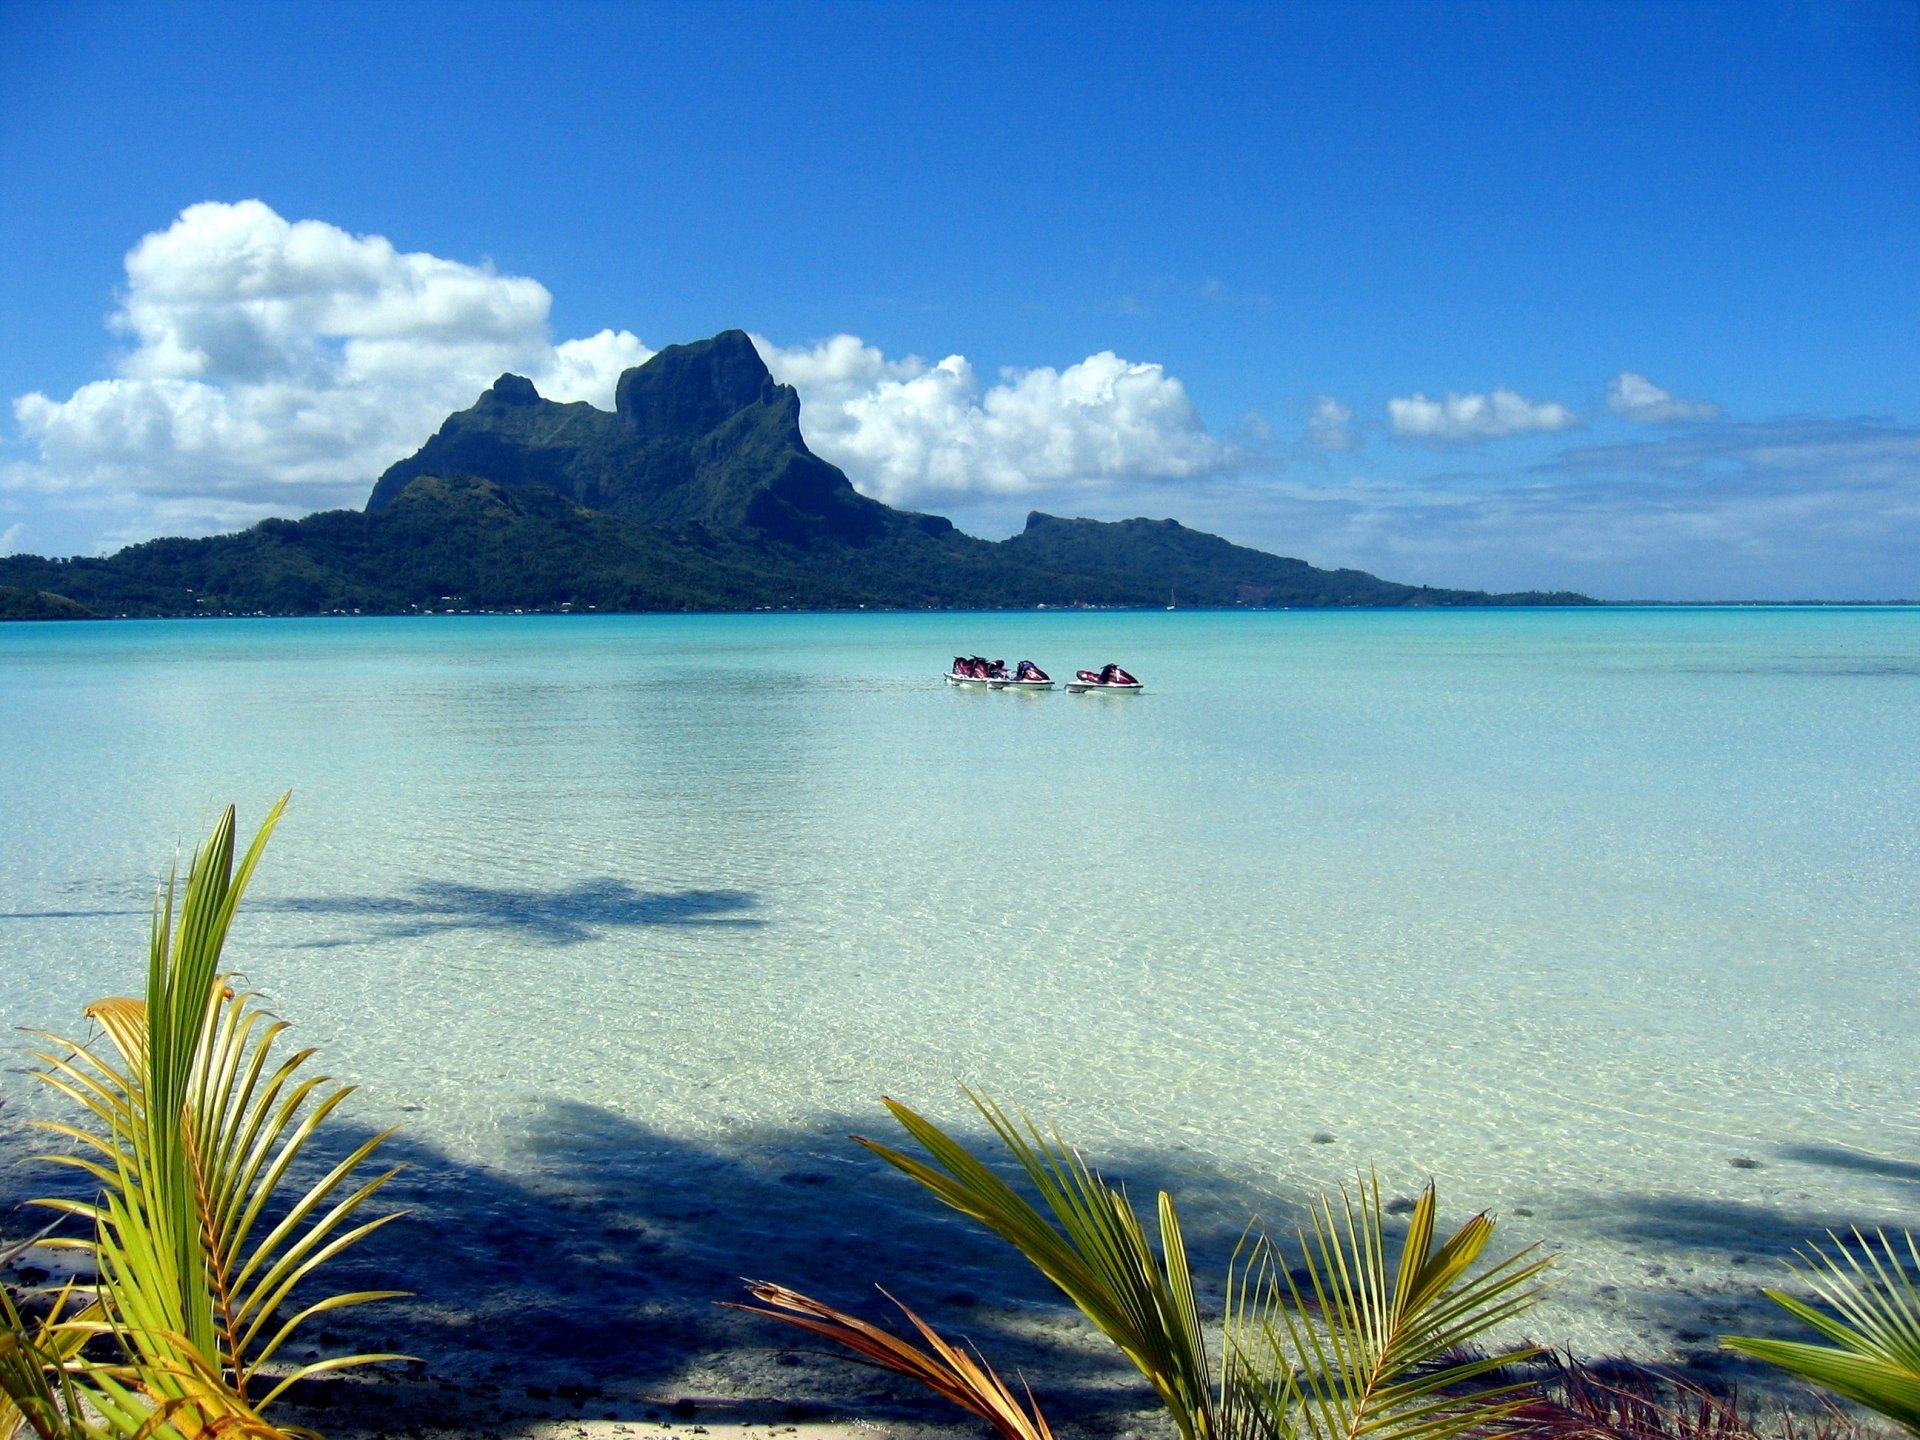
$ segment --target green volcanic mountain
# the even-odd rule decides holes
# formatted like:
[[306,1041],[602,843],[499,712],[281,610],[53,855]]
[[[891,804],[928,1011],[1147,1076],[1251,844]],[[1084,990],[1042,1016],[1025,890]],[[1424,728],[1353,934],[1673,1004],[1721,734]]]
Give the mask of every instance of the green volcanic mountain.
[[21,593],[12,614],[81,610],[103,615],[298,614],[466,609],[704,610],[764,608],[988,608],[1054,605],[1312,606],[1591,603],[1570,594],[1497,595],[1402,586],[1353,570],[1327,572],[1162,521],[1092,522],[1032,514],[1023,533],[999,543],[964,535],[941,517],[899,511],[859,494],[840,470],[810,452],[801,434],[797,393],[775,382],[744,332],[730,330],[703,342],[671,347],[620,377],[614,412],[542,399],[527,379],[507,374],[376,482],[365,509],[262,522],[243,533],[200,540],[153,540],[102,559],[0,558],[0,585]]
[[811,453],[800,434],[797,392],[774,382],[748,337],[736,329],[696,344],[670,347],[620,378],[612,415],[585,403],[561,404],[541,399],[526,378],[504,375],[469,410],[453,415],[419,452],[389,469],[377,482],[366,507],[375,512],[391,504],[420,475],[476,475],[510,487],[541,485],[591,509],[662,527],[700,527],[717,534],[751,534],[804,549],[820,545],[865,546],[906,529],[937,535],[953,528],[937,517],[907,516],[858,494],[839,470]]

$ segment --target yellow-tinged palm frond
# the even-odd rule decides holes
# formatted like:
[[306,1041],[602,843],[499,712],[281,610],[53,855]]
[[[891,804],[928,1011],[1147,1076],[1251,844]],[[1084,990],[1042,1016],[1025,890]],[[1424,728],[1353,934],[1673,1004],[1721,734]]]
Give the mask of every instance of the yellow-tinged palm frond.
[[1494,1228],[1486,1214],[1475,1216],[1436,1249],[1436,1190],[1429,1184],[1414,1207],[1396,1264],[1390,1262],[1377,1177],[1362,1177],[1358,1193],[1322,1198],[1313,1209],[1312,1234],[1299,1237],[1303,1255],[1300,1274],[1286,1270],[1267,1237],[1254,1237],[1229,1276],[1223,1401],[1237,1435],[1308,1437],[1312,1440],[1444,1440],[1493,1425],[1518,1407],[1521,1387],[1489,1382],[1494,1372],[1538,1353],[1532,1346],[1486,1357],[1469,1352],[1489,1331],[1519,1315],[1538,1299],[1549,1258],[1521,1252],[1473,1273]]
[[1018,1124],[990,1099],[968,1089],[968,1095],[1042,1197],[1051,1219],[933,1123],[890,1098],[883,1103],[933,1161],[933,1166],[877,1142],[854,1137],[956,1209],[976,1219],[1010,1243],[1056,1285],[1126,1355],[1152,1385],[1185,1440],[1214,1440],[1218,1433],[1210,1366],[1174,1203],[1164,1192],[1159,1198],[1160,1252],[1157,1256],[1124,1191],[1106,1184],[1055,1132],[1045,1132],[1023,1116]]
[[986,1420],[1004,1440],[1052,1440],[1051,1432],[1029,1389],[1025,1406],[984,1360],[942,1338],[905,1304],[887,1295],[931,1348],[923,1350],[898,1335],[787,1288],[764,1282],[750,1283],[748,1292],[762,1304],[756,1306],[728,1302],[728,1307],[781,1320],[846,1347],[864,1363],[914,1379],[955,1404]]
[[84,1376],[87,1402],[106,1422],[114,1440],[228,1440],[320,1440],[313,1431],[277,1426],[263,1416],[258,1408],[236,1393],[217,1363],[194,1349],[182,1336],[175,1336],[172,1357],[165,1366],[89,1367]]
[[1903,1233],[1905,1259],[1883,1230],[1874,1232],[1879,1246],[1855,1228],[1852,1244],[1830,1231],[1833,1254],[1812,1243],[1801,1253],[1802,1265],[1788,1264],[1831,1310],[1831,1314],[1777,1289],[1767,1289],[1767,1295],[1831,1343],[1827,1345],[1753,1337],[1727,1336],[1720,1342],[1730,1349],[1774,1365],[1871,1408],[1916,1435],[1920,1435],[1920,1291],[1913,1276],[1920,1271],[1920,1250],[1911,1231]]
[[49,1309],[29,1325],[2,1289],[0,1299],[0,1440],[188,1440],[207,1435],[249,1435],[261,1440],[290,1440],[291,1433],[275,1429],[233,1396],[208,1361],[191,1353],[182,1338],[178,1368],[159,1373],[83,1361],[79,1356],[89,1340],[112,1329],[102,1318],[105,1309],[97,1299],[72,1310],[76,1289],[70,1282],[55,1298]]
[[[55,1314],[41,1327],[63,1359],[58,1376],[60,1402],[53,1429],[32,1429],[43,1440],[209,1440],[213,1437],[246,1437],[250,1440],[320,1440],[311,1430],[275,1426],[232,1390],[216,1363],[196,1351],[183,1336],[174,1336],[173,1356],[166,1365],[92,1363],[76,1358],[81,1347],[97,1335],[118,1333],[115,1326],[97,1317],[105,1312],[97,1303],[68,1321]],[[0,1440],[13,1440],[4,1426],[0,1426]]]
[[194,857],[176,921],[172,880],[156,903],[145,1000],[115,997],[88,1007],[104,1038],[89,1046],[60,1041],[40,1051],[41,1077],[80,1107],[82,1124],[51,1123],[44,1127],[79,1143],[78,1153],[45,1158],[84,1170],[100,1184],[94,1202],[42,1202],[92,1222],[94,1251],[105,1324],[129,1355],[138,1388],[154,1386],[174,1428],[190,1427],[216,1403],[225,1428],[244,1430],[293,1381],[318,1372],[397,1357],[383,1354],[337,1357],[279,1372],[263,1396],[261,1371],[299,1326],[316,1315],[402,1292],[381,1290],[330,1295],[287,1314],[292,1295],[324,1262],[396,1216],[366,1217],[366,1203],[396,1171],[361,1178],[362,1166],[392,1131],[370,1137],[309,1183],[293,1179],[316,1131],[352,1091],[306,1069],[312,1050],[276,1056],[273,1045],[288,1027],[227,983],[218,966],[235,909],[286,801],[283,796],[235,871],[231,808]]
[[30,1435],[42,1440],[92,1440],[99,1432],[89,1424],[69,1367],[85,1342],[91,1306],[72,1318],[82,1323],[68,1323],[67,1310],[74,1294],[70,1284],[58,1294],[47,1313],[31,1325],[24,1319],[4,1288],[0,1288],[0,1379],[0,1440]]

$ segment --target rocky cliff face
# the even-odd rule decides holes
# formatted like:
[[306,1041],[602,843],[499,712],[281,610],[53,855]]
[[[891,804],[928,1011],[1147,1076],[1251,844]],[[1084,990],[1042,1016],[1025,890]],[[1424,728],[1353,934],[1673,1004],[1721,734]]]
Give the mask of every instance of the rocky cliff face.
[[730,329],[702,342],[667,347],[644,364],[624,372],[616,387],[616,414],[628,432],[643,439],[710,434],[741,412],[756,407],[776,408],[790,398],[795,425],[792,441],[804,450],[797,428],[798,400],[791,387],[777,385],[745,332]]
[[468,409],[451,416],[421,450],[382,474],[367,503],[369,513],[389,506],[412,480],[424,475],[483,477],[503,486],[543,485],[588,508],[651,524],[754,535],[805,549],[824,543],[863,546],[914,520],[858,494],[842,472],[810,452],[800,432],[798,395],[775,382],[744,331],[731,330],[697,343],[669,347],[619,378],[614,412],[544,400],[526,378],[505,374]]

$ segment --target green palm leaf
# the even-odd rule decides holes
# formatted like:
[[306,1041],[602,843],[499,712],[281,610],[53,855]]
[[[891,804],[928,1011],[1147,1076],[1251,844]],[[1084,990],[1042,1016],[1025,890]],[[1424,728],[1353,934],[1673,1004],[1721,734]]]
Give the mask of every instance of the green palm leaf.
[[1911,1432],[1920,1435],[1920,1293],[1913,1276],[1920,1268],[1920,1251],[1911,1232],[1904,1233],[1906,1260],[1883,1231],[1875,1231],[1878,1246],[1855,1228],[1852,1246],[1832,1231],[1833,1255],[1812,1243],[1802,1254],[1803,1265],[1788,1264],[1834,1313],[1830,1314],[1776,1289],[1766,1290],[1768,1296],[1829,1341],[1828,1345],[1740,1336],[1722,1337],[1723,1346],[1782,1368],[1871,1408]]
[[1218,1433],[1209,1360],[1193,1294],[1178,1218],[1170,1196],[1159,1196],[1160,1253],[1157,1257],[1123,1190],[1108,1186],[1057,1134],[1042,1131],[1024,1116],[1018,1124],[985,1095],[966,1092],[1041,1196],[1048,1213],[1039,1210],[933,1123],[890,1098],[883,1103],[934,1162],[932,1166],[878,1142],[856,1137],[859,1142],[1010,1243],[1056,1285],[1128,1357],[1153,1386],[1185,1440],[1213,1440]]
[[70,1286],[57,1297],[49,1312],[29,1327],[4,1288],[0,1288],[0,1356],[0,1440],[30,1433],[42,1440],[91,1440],[98,1432],[88,1424],[69,1365],[88,1337],[83,1323],[92,1315],[87,1308],[74,1318],[82,1323],[67,1323],[63,1318],[73,1296]]
[[300,1326],[317,1315],[402,1292],[382,1290],[327,1295],[286,1316],[288,1301],[324,1262],[397,1216],[366,1217],[366,1204],[397,1170],[363,1178],[363,1165],[392,1132],[375,1134],[305,1185],[295,1180],[313,1136],[352,1091],[306,1069],[312,1050],[278,1057],[273,1046],[288,1027],[225,983],[219,964],[235,910],[287,799],[282,797],[235,869],[231,807],[194,857],[176,922],[173,880],[156,901],[145,1000],[112,997],[87,1008],[105,1039],[90,1046],[58,1041],[40,1052],[41,1078],[78,1105],[83,1123],[49,1123],[45,1128],[79,1143],[77,1154],[45,1157],[92,1175],[101,1188],[94,1202],[41,1202],[92,1222],[94,1253],[106,1326],[117,1336],[138,1373],[137,1390],[159,1397],[166,1423],[189,1432],[222,1416],[241,1432],[263,1424],[257,1412],[304,1375],[400,1356],[359,1354],[286,1369],[256,1401],[261,1371]]
[[1283,1266],[1268,1239],[1250,1234],[1229,1270],[1222,1365],[1214,1376],[1174,1201],[1163,1192],[1158,1198],[1159,1250],[1155,1251],[1123,1191],[1108,1185],[1058,1136],[1022,1116],[1017,1123],[988,1098],[968,1090],[971,1099],[1040,1196],[1036,1207],[934,1123],[890,1099],[885,1104],[928,1158],[923,1160],[867,1139],[859,1142],[1011,1244],[1064,1292],[1150,1381],[1185,1440],[1445,1440],[1488,1429],[1519,1406],[1519,1386],[1496,1383],[1493,1372],[1537,1353],[1531,1346],[1485,1357],[1466,1349],[1534,1304],[1550,1259],[1527,1251],[1481,1267],[1494,1222],[1482,1213],[1436,1245],[1436,1199],[1431,1185],[1416,1204],[1395,1264],[1388,1263],[1385,1220],[1376,1179],[1362,1179],[1358,1199],[1345,1192],[1316,1206],[1300,1280]]
[[1468,1356],[1468,1347],[1536,1303],[1549,1258],[1524,1251],[1471,1274],[1494,1230],[1489,1216],[1477,1215],[1436,1249],[1436,1193],[1430,1184],[1414,1207],[1396,1265],[1388,1263],[1384,1216],[1377,1178],[1364,1177],[1357,1198],[1342,1190],[1339,1205],[1324,1197],[1314,1207],[1311,1235],[1301,1236],[1303,1280],[1282,1267],[1269,1240],[1256,1238],[1230,1280],[1226,1338],[1226,1386],[1240,1433],[1331,1440],[1439,1440],[1484,1428],[1518,1407],[1520,1386],[1487,1384],[1493,1372],[1538,1353],[1532,1346],[1490,1356]]

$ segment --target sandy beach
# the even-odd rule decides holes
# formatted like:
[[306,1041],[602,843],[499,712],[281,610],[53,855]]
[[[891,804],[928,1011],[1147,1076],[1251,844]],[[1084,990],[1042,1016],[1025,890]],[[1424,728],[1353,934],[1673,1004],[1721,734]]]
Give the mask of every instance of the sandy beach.
[[[309,1380],[274,1411],[274,1419],[339,1440],[397,1436],[488,1440],[582,1440],[586,1437],[634,1437],[638,1440],[957,1440],[988,1434],[985,1424],[903,1379],[859,1365],[795,1329],[691,1296],[650,1301],[651,1324],[622,1306],[587,1307],[564,1317],[529,1289],[475,1305],[412,1297],[337,1315],[310,1333],[300,1358],[382,1347],[412,1348],[417,1357]],[[972,1341],[1014,1388],[1029,1383],[1055,1433],[1064,1440],[1152,1440],[1173,1433],[1144,1382],[1074,1310],[1046,1294],[1027,1305],[985,1304],[951,1290],[945,1304],[927,1303],[928,1318],[951,1339]],[[1784,1402],[1810,1412],[1818,1403],[1779,1376],[1702,1348],[1662,1366],[1713,1389],[1733,1385],[1764,1411]],[[4,1279],[17,1291],[46,1296],[65,1272],[61,1253],[38,1247],[9,1266]],[[881,1298],[868,1287],[819,1288],[866,1318],[905,1328]],[[565,1340],[598,1333],[600,1344],[566,1347]]]
[[[649,1348],[634,1348],[631,1372],[582,1380],[580,1370],[531,1353],[525,1363],[455,1354],[315,1380],[281,1418],[341,1440],[388,1435],[502,1437],[636,1436],[659,1440],[713,1437],[717,1440],[773,1440],[784,1435],[814,1440],[850,1440],[882,1434],[902,1440],[952,1440],[987,1433],[986,1425],[907,1381],[853,1362],[801,1333],[754,1316],[717,1310],[716,1328],[705,1331],[703,1343],[725,1347],[674,1353],[672,1324]],[[994,1333],[980,1344],[988,1360],[1016,1387],[1029,1380],[1055,1433],[1065,1437],[1157,1435],[1168,1428],[1143,1381],[1070,1310],[1036,1307],[1028,1313],[981,1316]],[[875,1295],[856,1302],[865,1318],[896,1322]],[[975,1327],[948,1325],[949,1338],[969,1338]]]
[[[916,1385],[854,1362],[795,1329],[695,1297],[647,1303],[650,1320],[616,1304],[561,1317],[532,1290],[474,1304],[414,1296],[330,1315],[306,1330],[297,1358],[386,1349],[411,1351],[414,1356],[309,1379],[274,1409],[273,1419],[341,1440],[394,1436],[530,1437],[633,1436],[661,1440],[772,1440],[783,1436],[846,1440],[883,1434],[903,1440],[951,1440],[983,1433],[985,1426]],[[942,1315],[942,1332],[955,1339],[978,1338],[988,1361],[1014,1385],[1030,1381],[1057,1433],[1064,1437],[1157,1433],[1166,1426],[1144,1383],[1068,1306],[1050,1303],[1010,1308],[974,1306],[968,1296],[949,1293],[967,1319]],[[47,1302],[76,1269],[74,1252],[34,1245],[0,1269],[0,1279],[26,1307]],[[832,1292],[869,1319],[906,1329],[877,1293]],[[595,1332],[601,1344],[566,1345]]]

